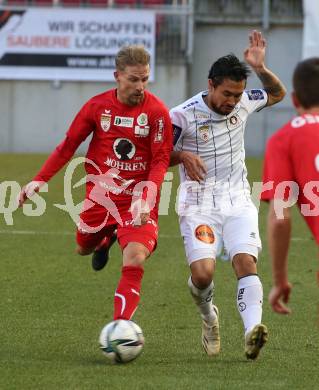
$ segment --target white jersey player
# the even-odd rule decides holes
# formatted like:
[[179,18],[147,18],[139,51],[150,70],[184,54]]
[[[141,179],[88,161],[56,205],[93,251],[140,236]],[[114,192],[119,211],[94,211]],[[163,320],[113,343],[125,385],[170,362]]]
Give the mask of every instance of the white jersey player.
[[208,355],[213,356],[220,352],[220,344],[218,310],[213,301],[215,259],[223,245],[232,261],[235,274],[238,279],[237,306],[245,327],[245,353],[247,358],[255,359],[268,336],[267,327],[261,323],[263,294],[261,283],[257,273],[257,258],[261,246],[258,229],[258,213],[250,198],[250,191],[245,163],[244,134],[247,119],[250,114],[280,101],[285,96],[285,88],[277,77],[264,66],[265,41],[260,32],[253,31],[250,37],[250,44],[244,54],[246,63],[250,65],[263,84],[263,89],[245,90],[249,68],[233,54],[219,58],[211,67],[208,78],[208,90],[199,93],[185,102],[172,109],[170,113],[174,129],[174,150],[171,156],[171,165],[180,164],[181,187],[179,193],[179,212],[181,233],[184,240],[186,256],[190,267],[191,273],[188,283],[192,295],[202,317],[202,344]]

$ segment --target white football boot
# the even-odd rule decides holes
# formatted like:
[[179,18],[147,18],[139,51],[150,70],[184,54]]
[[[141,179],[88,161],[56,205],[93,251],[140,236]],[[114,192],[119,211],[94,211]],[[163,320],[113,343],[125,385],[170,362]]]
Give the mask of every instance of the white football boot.
[[216,314],[216,318],[213,322],[209,324],[204,320],[202,322],[202,344],[204,349],[208,356],[213,356],[217,355],[220,351],[220,343],[219,320],[219,314],[217,306],[213,305],[213,308]]

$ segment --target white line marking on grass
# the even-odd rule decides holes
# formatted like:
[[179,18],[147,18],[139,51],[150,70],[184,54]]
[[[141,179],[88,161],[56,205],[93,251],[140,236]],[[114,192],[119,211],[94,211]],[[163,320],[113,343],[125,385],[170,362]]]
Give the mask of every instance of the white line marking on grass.
[[[63,231],[57,232],[59,231],[44,231],[24,230],[0,230],[0,234],[19,235],[51,235],[74,236],[76,232]],[[165,238],[163,239],[172,238],[181,238],[181,235],[161,234],[160,233],[159,238]],[[310,237],[306,238],[296,237],[292,237],[291,240],[294,241],[309,241],[313,239]]]
[[306,238],[296,237],[292,237],[291,240],[294,241],[310,241],[314,239],[311,237]]
[[23,235],[74,235],[74,233],[65,231],[58,232],[54,231],[50,232],[51,231],[38,231],[20,230],[0,230],[0,234]]
[[[23,230],[0,230],[0,234],[7,235],[5,234],[12,235],[51,235],[74,236],[75,234],[75,230],[74,232],[64,231],[56,232],[58,231],[43,231]],[[160,234],[159,237],[162,238],[180,238],[180,236],[178,235],[164,234]]]

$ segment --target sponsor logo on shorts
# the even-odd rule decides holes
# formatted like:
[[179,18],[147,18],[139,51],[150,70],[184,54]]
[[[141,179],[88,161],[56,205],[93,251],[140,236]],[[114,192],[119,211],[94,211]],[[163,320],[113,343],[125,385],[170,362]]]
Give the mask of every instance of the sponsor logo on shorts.
[[195,230],[195,235],[197,239],[205,243],[212,244],[214,243],[215,239],[215,237],[213,231],[211,227],[207,225],[199,225]]

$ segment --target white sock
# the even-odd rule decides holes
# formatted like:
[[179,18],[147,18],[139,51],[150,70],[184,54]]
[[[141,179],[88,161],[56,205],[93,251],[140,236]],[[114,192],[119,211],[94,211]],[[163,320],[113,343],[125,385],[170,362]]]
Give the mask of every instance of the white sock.
[[243,322],[245,330],[245,336],[256,325],[261,323],[262,313],[263,294],[263,290],[261,282],[257,275],[251,275],[242,278],[238,280],[237,301],[237,307]]
[[216,314],[213,308],[212,301],[213,303],[213,297],[214,285],[213,280],[210,285],[204,289],[200,289],[195,286],[192,281],[191,277],[189,277],[188,284],[190,291],[195,303],[199,310],[201,316],[209,325],[212,321],[216,319]]

